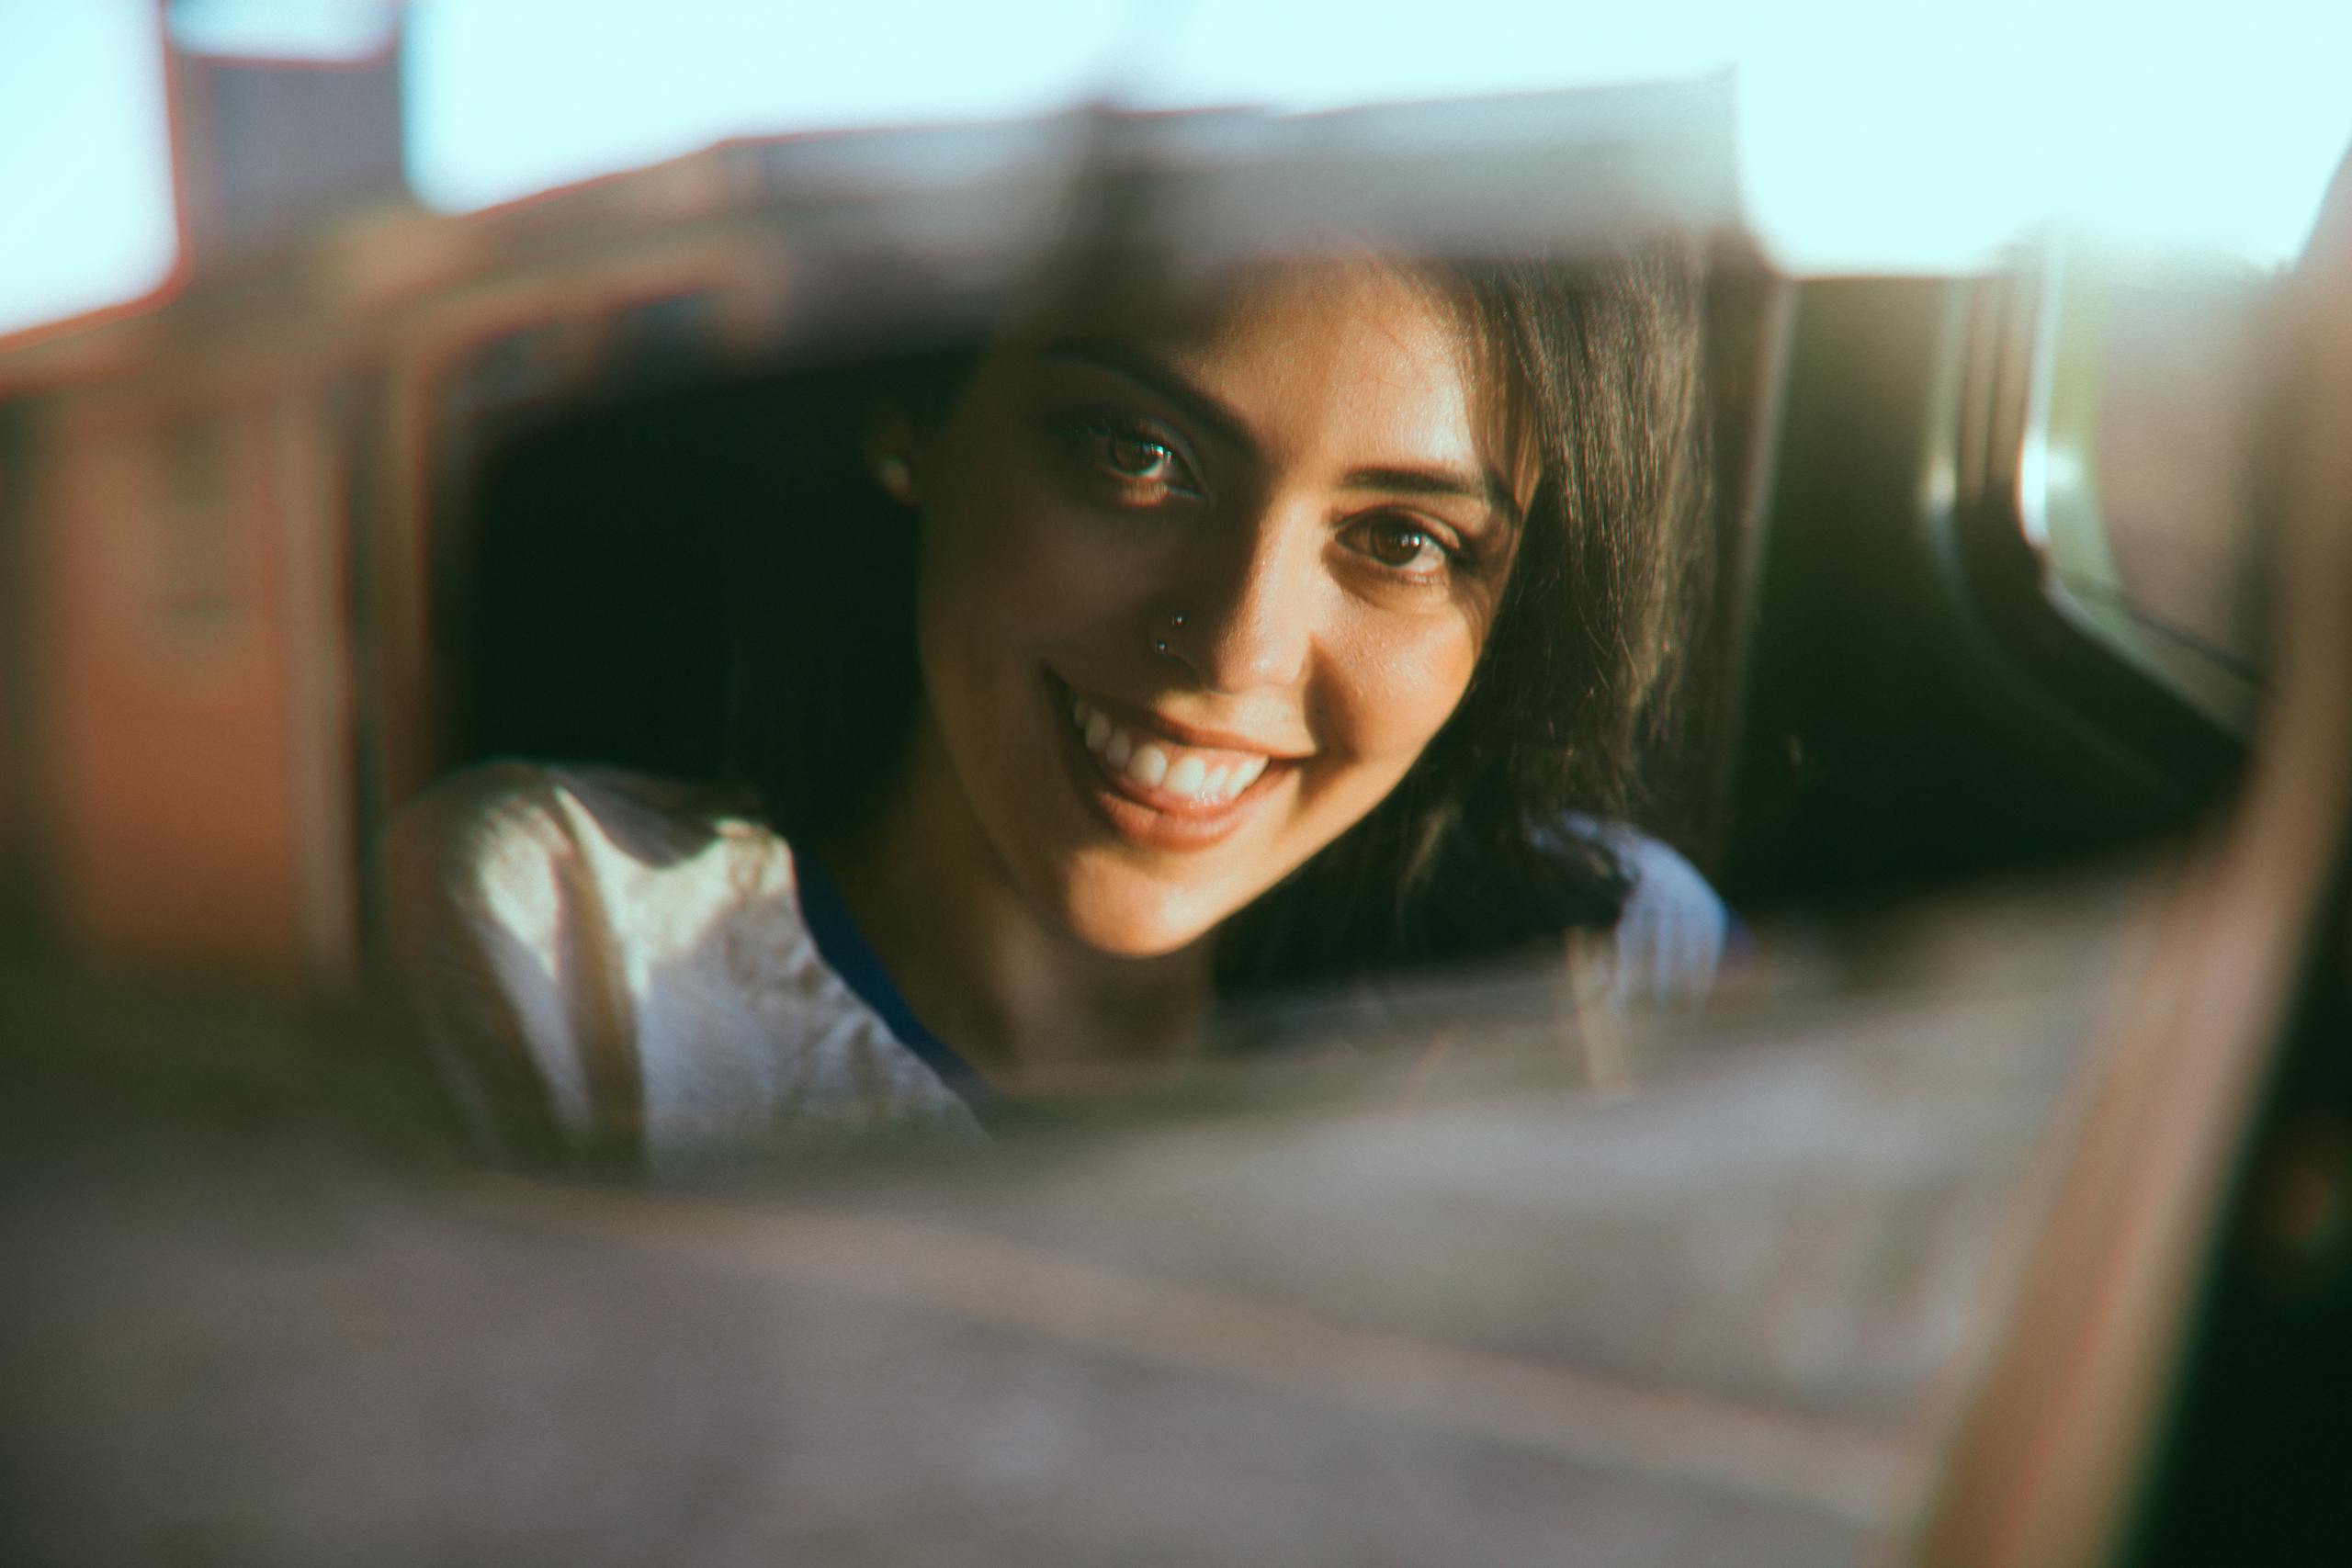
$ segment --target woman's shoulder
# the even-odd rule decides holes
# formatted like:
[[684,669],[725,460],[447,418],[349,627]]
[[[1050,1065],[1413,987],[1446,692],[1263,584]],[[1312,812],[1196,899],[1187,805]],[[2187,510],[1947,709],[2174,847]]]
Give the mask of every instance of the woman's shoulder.
[[1623,821],[1579,816],[1571,818],[1570,829],[1607,848],[1627,880],[1628,889],[1611,933],[1604,993],[1616,1005],[1674,1005],[1702,1001],[1711,990],[1735,923],[1729,909],[1702,872],[1685,856],[1660,839]]
[[503,761],[476,765],[453,775],[421,795],[396,817],[386,840],[395,861],[443,871],[492,872],[552,858],[574,857],[594,845],[653,871],[690,863],[718,842],[754,852],[780,851],[783,843],[735,798],[715,789],[608,768]]
[[796,953],[802,945],[795,861],[786,841],[734,798],[711,788],[613,769],[502,761],[466,770],[431,789],[399,816],[386,840],[396,915],[411,922],[520,941],[534,951],[602,952],[624,976],[674,961],[680,950],[756,926],[763,948]]
[[500,762],[469,770],[436,786],[402,813],[389,839],[390,947],[396,976],[424,1032],[492,1148],[634,1146],[650,1157],[822,1125],[857,1125],[940,1111],[946,1094],[822,959],[802,911],[797,867],[785,840],[721,794],[608,769]]

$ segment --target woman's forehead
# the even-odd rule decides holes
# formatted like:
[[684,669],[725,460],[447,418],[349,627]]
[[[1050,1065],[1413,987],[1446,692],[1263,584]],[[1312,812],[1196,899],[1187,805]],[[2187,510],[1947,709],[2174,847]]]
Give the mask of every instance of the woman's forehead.
[[[1073,343],[1123,344],[1209,380],[1241,370],[1283,380],[1288,395],[1320,400],[1410,398],[1425,411],[1434,403],[1448,406],[1486,464],[1513,476],[1526,468],[1521,421],[1506,378],[1493,373],[1492,356],[1464,291],[1426,265],[1368,250],[1256,259],[1188,276],[1160,264],[1091,268],[1075,287],[1017,320],[1001,345],[1026,357]],[[1339,385],[1316,385],[1310,379],[1317,371],[1345,378]]]
[[1409,303],[1469,341],[1460,303],[1426,270],[1402,258],[1367,250],[1340,250],[1308,254],[1263,256],[1188,267],[1167,256],[1102,258],[1071,270],[1054,291],[1039,296],[1012,320],[1014,336],[1035,339],[1077,331],[1130,335],[1171,346],[1204,344],[1271,317],[1394,310]]

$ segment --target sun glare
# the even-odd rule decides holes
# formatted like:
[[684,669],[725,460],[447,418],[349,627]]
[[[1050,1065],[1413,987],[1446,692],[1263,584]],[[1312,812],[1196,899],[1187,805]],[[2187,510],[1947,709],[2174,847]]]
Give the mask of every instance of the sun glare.
[[[1885,6],[1877,0],[1801,0],[1777,7],[1704,0],[1641,6],[1453,0],[1435,27],[1428,6],[1395,0],[1201,0],[1177,8],[1084,0],[1007,0],[910,17],[897,9],[673,0],[583,7],[561,0],[180,0],[168,10],[179,47],[254,57],[346,58],[382,47],[401,22],[408,177],[429,207],[459,213],[682,154],[726,139],[876,126],[1035,118],[1096,101],[1149,109],[1248,106],[1281,112],[1733,74],[1737,107],[1736,159],[1747,220],[1773,258],[1792,273],[1935,272],[1978,267],[2042,231],[2079,231],[2109,244],[2224,255],[2268,267],[2293,258],[2352,132],[2352,100],[2335,78],[2352,52],[2352,6],[2255,0],[2188,18],[2119,0],[1984,0],[1956,7]],[[159,8],[150,0],[0,1],[0,209],[42,243],[0,249],[0,333],[138,298],[169,276],[176,258]]]

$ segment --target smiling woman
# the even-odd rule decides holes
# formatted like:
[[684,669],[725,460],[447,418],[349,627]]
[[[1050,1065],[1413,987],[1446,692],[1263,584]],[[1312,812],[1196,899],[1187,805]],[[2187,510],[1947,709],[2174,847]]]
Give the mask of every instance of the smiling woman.
[[411,813],[393,840],[395,919],[428,1025],[493,1143],[564,1149],[607,1142],[653,1156],[770,1133],[973,1118],[1103,1076],[1150,1082],[1195,1058],[1221,998],[1277,986],[1326,985],[1550,939],[1571,928],[1658,931],[1710,969],[1722,915],[1687,865],[1627,827],[1667,723],[1679,631],[1704,581],[1695,285],[1675,249],[1660,247],[1584,266],[1440,265],[1366,253],[1258,262],[1181,283],[1144,267],[1110,268],[1007,318],[982,348],[888,377],[795,433],[794,493],[752,529],[736,581],[751,685],[741,746],[750,802],[724,807],[620,775],[507,765],[454,782]]

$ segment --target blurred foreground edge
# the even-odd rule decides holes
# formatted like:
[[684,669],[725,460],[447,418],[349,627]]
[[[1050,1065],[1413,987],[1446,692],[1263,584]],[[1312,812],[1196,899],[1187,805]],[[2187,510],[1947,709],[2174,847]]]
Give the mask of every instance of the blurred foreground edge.
[[2346,1253],[2352,1190],[2352,161],[2339,169],[2297,283],[2300,336],[2276,679],[2242,800],[2163,908],[2154,956],[2109,1019],[2081,1135],[2066,1154],[2018,1294],[1964,1414],[1917,1558],[1939,1568],[2055,1568],[2058,1564],[2341,1561],[2352,1540],[2340,1503],[2352,1363]]

